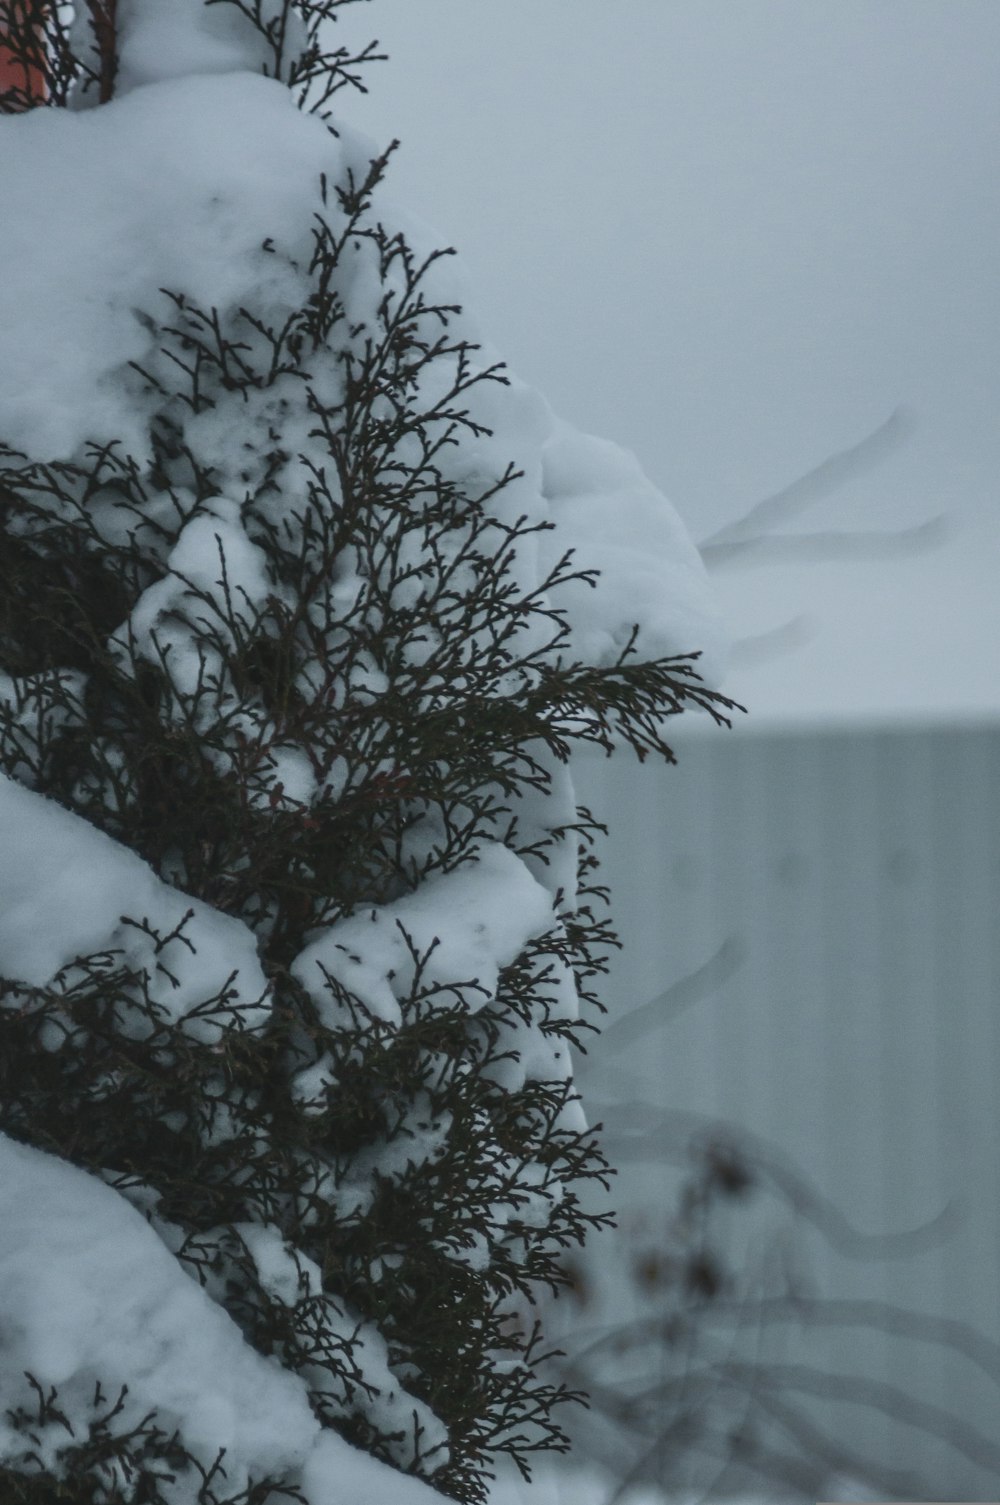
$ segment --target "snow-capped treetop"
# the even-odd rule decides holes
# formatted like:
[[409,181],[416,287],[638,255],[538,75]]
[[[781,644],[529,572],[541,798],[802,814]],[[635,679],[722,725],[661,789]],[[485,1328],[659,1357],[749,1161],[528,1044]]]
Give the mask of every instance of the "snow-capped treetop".
[[[148,460],[148,433],[135,399],[135,367],[155,368],[159,323],[170,310],[160,289],[182,289],[202,307],[236,309],[250,302],[277,318],[300,306],[303,285],[282,256],[262,254],[261,244],[278,244],[303,271],[310,263],[315,214],[338,219],[332,205],[320,202],[320,181],[362,180],[376,147],[339,124],[336,139],[320,120],[297,109],[285,86],[255,73],[256,31],[242,47],[244,18],[230,8],[185,0],[177,8],[136,4],[125,13],[122,69],[128,88],[98,112],[37,111],[4,121],[4,150],[0,163],[0,262],[0,321],[8,354],[0,370],[0,432],[7,443],[35,459],[70,459],[88,442],[116,442],[140,461]],[[611,663],[638,623],[643,657],[700,651],[702,677],[717,685],[722,671],[726,640],[702,563],[673,507],[645,478],[634,458],[612,443],[582,435],[554,419],[543,399],[515,379],[508,386],[482,385],[469,394],[473,416],[493,432],[457,451],[452,462],[471,475],[498,476],[511,461],[524,473],[500,497],[504,510],[557,524],[541,548],[545,565],[573,547],[578,567],[601,570],[597,586],[575,585],[562,602],[574,628],[573,648],[586,662]],[[210,454],[239,497],[241,454],[238,436],[211,412],[191,417],[189,437]],[[357,245],[350,282],[342,289],[351,320],[369,319],[383,292],[377,257],[368,243]],[[437,244],[428,229],[396,210],[380,191],[376,206],[386,224],[403,224],[419,256]],[[428,295],[453,299],[454,270],[450,257],[431,268],[424,283]],[[475,324],[456,317],[456,332],[476,340]],[[481,357],[484,370],[496,354],[484,346]]]

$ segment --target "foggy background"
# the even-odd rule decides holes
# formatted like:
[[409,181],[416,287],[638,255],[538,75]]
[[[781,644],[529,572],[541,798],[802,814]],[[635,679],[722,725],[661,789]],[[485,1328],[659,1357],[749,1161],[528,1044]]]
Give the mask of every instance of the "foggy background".
[[1000,399],[997,164],[1000,141],[1000,7],[990,0],[632,0],[381,0],[344,9],[337,34],[346,40],[378,36],[391,60],[371,68],[369,98],[339,96],[347,118],[380,141],[403,139],[390,179],[396,199],[428,220],[467,263],[484,332],[564,418],[632,448],[699,540],[902,411],[897,439],[786,526],[791,531],[906,529],[943,517],[947,528],[890,557],[756,563],[717,572],[720,599],[738,639],[783,630],[793,651],[734,668],[729,687],[759,722],[857,714],[991,716],[1000,708],[997,478],[1000,473]]

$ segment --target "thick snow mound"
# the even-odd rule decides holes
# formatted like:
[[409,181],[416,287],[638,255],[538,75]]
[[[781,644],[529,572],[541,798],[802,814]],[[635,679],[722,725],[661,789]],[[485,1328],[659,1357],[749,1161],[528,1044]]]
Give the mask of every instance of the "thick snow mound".
[[0,329],[4,329],[4,361],[0,367],[0,440],[43,459],[70,458],[86,440],[119,441],[141,461],[149,453],[142,406],[122,378],[130,361],[144,363],[158,342],[146,316],[169,314],[160,289],[183,292],[205,306],[226,307],[284,293],[298,301],[280,257],[267,258],[272,287],[263,286],[260,246],[269,237],[298,236],[301,250],[307,244],[322,171],[336,179],[340,169],[339,147],[320,121],[297,111],[285,86],[244,71],[223,76],[182,78],[141,88],[98,109],[80,113],[41,109],[2,120],[0,199],[4,206],[0,235]]
[[[124,1384],[129,1391],[116,1426],[124,1433],[153,1409],[166,1432],[179,1427],[189,1448],[204,1450],[203,1463],[211,1464],[220,1446],[226,1446],[227,1487],[236,1493],[248,1476],[272,1476],[301,1484],[311,1505],[429,1505],[440,1497],[425,1485],[395,1472],[321,1428],[311,1411],[304,1382],[249,1346],[230,1317],[187,1275],[140,1214],[104,1183],[59,1159],[0,1135],[0,1289],[4,1294],[0,1364],[0,1390],[8,1407],[18,1398],[30,1406],[25,1370],[44,1388],[58,1386],[60,1407],[71,1421],[87,1416],[96,1381],[112,1399]],[[38,1448],[4,1419],[0,1421],[0,1462],[14,1461],[33,1448],[47,1467],[58,1467],[58,1452],[69,1440],[63,1427],[36,1429]]]
[[602,574],[596,590],[581,582],[568,587],[567,611],[574,626],[574,648],[583,662],[612,663],[626,645],[633,622],[641,628],[637,657],[647,659],[701,651],[700,674],[713,687],[719,683],[724,671],[727,642],[705,567],[677,511],[647,478],[634,455],[613,443],[580,432],[558,421],[542,450],[542,488],[556,530],[544,536],[543,556],[551,566],[566,547],[575,549],[577,566],[599,568]]
[[[217,74],[243,71],[260,72],[271,63],[270,50],[257,27],[233,5],[207,6],[203,0],[170,0],[169,4],[149,4],[147,0],[117,0],[116,21],[118,49],[115,87],[118,97],[144,84],[196,74]],[[265,0],[260,9],[264,22],[281,11],[274,0]],[[293,43],[301,38],[301,24],[294,22],[298,36],[288,39]]]
[[304,949],[292,965],[292,973],[312,995],[328,1028],[346,1023],[330,1000],[327,978],[335,979],[367,1007],[373,1017],[398,1026],[400,1020],[399,1000],[409,996],[416,974],[417,957],[424,961],[419,977],[424,987],[444,989],[443,1001],[454,1002],[460,997],[471,1008],[484,1005],[495,995],[500,969],[516,958],[528,941],[553,926],[551,896],[516,855],[498,844],[483,844],[476,860],[451,873],[426,880],[416,891],[390,904],[366,909],[327,928]]
[[[203,309],[269,311],[278,324],[309,294],[307,273],[317,213],[336,222],[334,196],[322,203],[319,183],[363,177],[376,148],[343,127],[335,139],[320,120],[297,109],[286,86],[245,70],[260,66],[234,7],[183,0],[168,8],[136,5],[123,6],[122,96],[94,111],[37,110],[0,121],[0,265],[0,327],[5,334],[0,380],[0,441],[36,460],[73,459],[89,441],[116,442],[144,466],[151,452],[136,368],[156,367],[160,327],[175,312],[164,290],[180,293]],[[642,658],[703,650],[701,673],[713,685],[721,675],[724,641],[701,561],[675,511],[626,452],[557,423],[539,394],[514,378],[505,386],[483,383],[468,392],[470,414],[485,431],[440,458],[474,488],[488,490],[512,463],[520,473],[489,503],[502,515],[556,524],[540,541],[538,564],[545,571],[571,548],[576,568],[602,571],[598,587],[568,586],[557,601],[572,621],[572,651],[585,662],[611,663],[638,624]],[[344,255],[338,291],[349,321],[360,328],[375,318],[384,287],[373,247],[361,238]],[[190,416],[185,437],[238,498],[244,461],[239,434],[210,411]],[[461,270],[447,257],[428,275],[427,296],[451,305],[466,283]],[[373,207],[384,224],[404,226],[421,258],[436,244],[428,231],[394,209],[378,189]],[[307,429],[288,414],[282,424],[290,450],[309,444]],[[338,377],[332,361],[312,374],[326,388]],[[452,332],[476,340],[477,330],[463,314]]]
[[[0,774],[0,819],[5,837],[0,847],[0,976],[38,987],[52,986],[57,974],[81,957],[116,951],[131,968],[146,973],[149,996],[167,1020],[180,1020],[193,1009],[226,990],[248,1025],[266,1019],[266,983],[253,934],[240,922],[160,881],[143,859],[55,802]],[[186,1028],[197,1037],[214,1040],[218,1034],[209,1020],[192,1018]],[[181,937],[158,951],[156,938],[142,927],[144,921],[163,939],[183,925]]]

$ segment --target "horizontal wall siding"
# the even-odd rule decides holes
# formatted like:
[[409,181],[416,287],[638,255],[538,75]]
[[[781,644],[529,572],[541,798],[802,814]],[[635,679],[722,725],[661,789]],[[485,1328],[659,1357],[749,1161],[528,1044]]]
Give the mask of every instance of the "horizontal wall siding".
[[[832,1298],[875,1301],[961,1321],[978,1337],[1000,1342],[1000,728],[691,734],[679,739],[677,769],[640,767],[626,761],[582,760],[576,772],[579,794],[613,828],[604,855],[616,923],[625,946],[605,990],[611,1009],[606,1043],[594,1046],[582,1077],[585,1096],[623,1161],[616,1195],[626,1228],[639,1229],[675,1194],[677,1141],[700,1123],[727,1124],[831,1204],[817,1203],[821,1233],[802,1216],[749,1231],[743,1256],[777,1279]],[[1000,1386],[974,1361],[938,1344],[826,1323],[800,1330],[783,1357],[866,1379],[857,1393],[870,1399],[885,1384],[963,1421],[965,1451],[976,1451],[975,1429],[1000,1447]],[[959,1450],[852,1401],[820,1401],[821,1418],[860,1453],[921,1482],[937,1498],[995,1498],[1000,1481],[1000,1450],[972,1462]],[[950,1425],[927,1410],[923,1422]]]

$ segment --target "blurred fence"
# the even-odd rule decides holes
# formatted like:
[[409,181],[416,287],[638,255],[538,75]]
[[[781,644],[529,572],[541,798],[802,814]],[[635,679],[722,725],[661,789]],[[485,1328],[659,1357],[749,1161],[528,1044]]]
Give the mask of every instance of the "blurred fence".
[[[1000,970],[1000,727],[688,733],[678,738],[679,767],[661,770],[588,758],[576,770],[578,796],[613,827],[603,863],[625,952],[612,966],[609,1027],[581,1074],[591,1118],[602,1118],[621,1173],[614,1194],[623,1230],[589,1256],[592,1293],[574,1317],[592,1368],[606,1354],[608,1383],[633,1386],[625,1413],[645,1405],[650,1415],[630,1444],[602,1443],[606,1462],[672,1483],[684,1427],[656,1453],[656,1426],[676,1423],[678,1394],[689,1411],[722,1407],[699,1470],[680,1481],[701,1490],[773,1477],[805,1495],[838,1468],[870,1480],[882,1498],[996,1498],[1000,1482]],[[718,1291],[682,1290],[656,1275],[657,1255],[678,1245],[677,1199],[691,1145],[736,1144],[753,1168],[757,1196],[739,1199],[716,1230],[725,1266]],[[655,1325],[677,1302],[703,1329],[679,1358],[676,1325]],[[611,1329],[643,1330],[638,1347]],[[747,1467],[726,1465],[743,1446]]]

